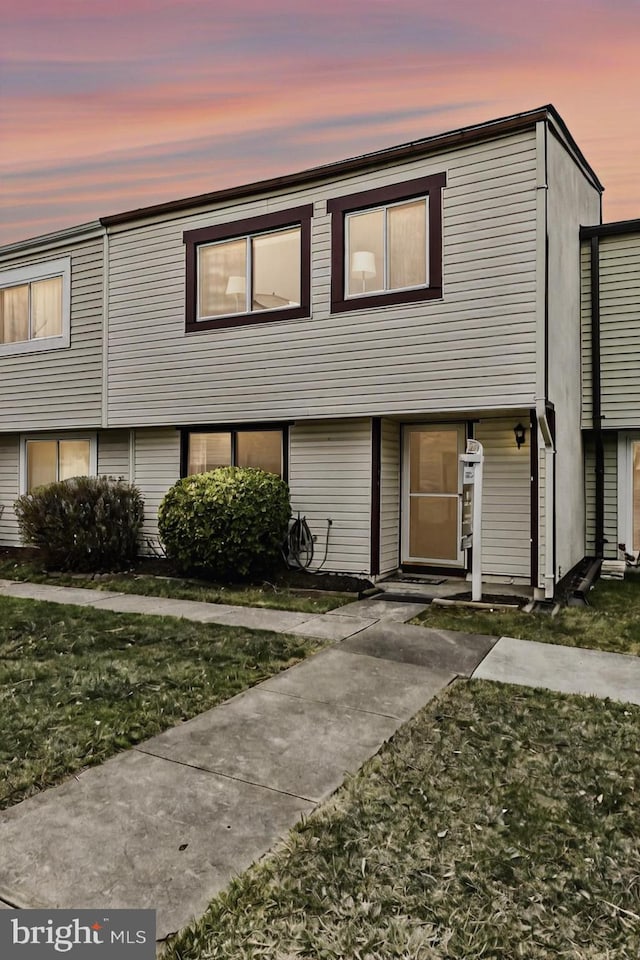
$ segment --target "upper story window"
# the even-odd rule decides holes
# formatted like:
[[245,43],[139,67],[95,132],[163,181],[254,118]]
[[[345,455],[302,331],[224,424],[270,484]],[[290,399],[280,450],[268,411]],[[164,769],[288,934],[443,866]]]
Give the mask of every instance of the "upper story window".
[[441,174],[328,200],[327,208],[332,216],[332,278],[331,289],[332,311],[337,312],[438,298],[442,296],[442,232],[441,191],[446,182],[445,175]]
[[70,342],[70,258],[64,258],[0,272],[0,355],[23,353],[68,347]]
[[312,205],[299,208],[235,222],[185,232],[186,256],[186,326],[188,331],[304,317],[310,314],[310,225]]
[[424,197],[408,202],[384,206],[366,211],[345,214],[345,258],[346,296],[351,297],[386,291],[423,287],[428,284],[428,197]]

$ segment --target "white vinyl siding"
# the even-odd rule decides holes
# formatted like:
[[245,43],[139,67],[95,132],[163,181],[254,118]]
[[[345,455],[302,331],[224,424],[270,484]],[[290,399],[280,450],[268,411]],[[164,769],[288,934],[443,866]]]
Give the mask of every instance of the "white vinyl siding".
[[547,343],[548,382],[546,399],[552,403],[555,411],[554,509],[555,521],[556,580],[563,578],[584,557],[584,462],[581,435],[581,330],[580,317],[581,295],[580,263],[581,253],[579,234],[581,224],[596,222],[600,215],[600,196],[555,136],[550,131],[547,139],[548,227],[548,304]]
[[[617,428],[637,429],[640,425],[640,227],[637,233],[599,237],[600,329],[600,379],[602,426],[607,431]],[[603,433],[604,453],[604,557],[610,559],[618,557],[618,541],[625,538],[624,532],[626,504],[618,502],[618,458],[617,433]],[[582,243],[581,260],[582,291],[581,304],[582,364],[583,387],[582,424],[587,428],[592,426],[591,349],[591,282],[590,241]],[[595,456],[593,438],[588,438],[585,443],[586,550],[589,555],[595,554]]]
[[603,425],[607,428],[637,427],[640,422],[640,229],[638,234],[600,238],[600,308],[601,398]]
[[[603,434],[604,456],[604,557],[608,559],[616,559],[618,555],[617,543],[618,539],[617,465],[617,434]],[[590,437],[585,444],[585,489],[586,511],[586,536],[585,551],[587,555],[594,556],[596,548],[595,539],[595,453],[593,441]]]
[[[110,426],[129,425],[134,408],[137,425],[158,425],[169,422],[209,423],[213,409],[217,420],[231,422],[351,416],[529,405],[535,396],[536,149],[534,132],[526,131],[479,144],[463,146],[429,158],[249,200],[215,205],[205,212],[113,228],[110,238]],[[330,218],[326,212],[326,199],[442,172],[448,176],[443,194],[444,300],[353,311],[350,315],[330,313]],[[313,201],[312,234],[312,315],[309,319],[185,333],[185,257],[183,231],[286,209]]]
[[98,237],[78,242],[61,250],[33,255],[27,259],[0,258],[0,270],[30,267],[63,257],[71,258],[71,297],[70,344],[69,348],[0,357],[0,430],[38,431],[96,427],[101,421],[102,383],[102,239]]
[[21,542],[18,529],[17,519],[13,509],[13,505],[19,494],[19,469],[20,455],[19,436],[15,434],[0,435],[0,506],[4,508],[0,517],[0,546],[19,546]]
[[157,523],[157,515],[159,504],[168,490],[180,477],[180,435],[176,429],[167,429],[135,430],[135,457],[133,481],[140,491],[144,500],[144,522],[140,540],[142,554],[152,554],[157,550],[159,538]]
[[400,424],[383,418],[381,425],[381,467],[380,490],[381,503],[380,508],[380,575],[396,570],[399,564],[400,500]]
[[[601,412],[605,429],[634,427],[640,425],[640,227],[637,233],[599,238],[600,283]],[[591,347],[590,244],[587,240],[582,246],[582,318],[583,426],[591,427]]]
[[129,431],[101,431],[98,435],[98,475],[103,476],[110,476],[116,479],[129,480],[130,471],[129,442]]
[[[475,438],[483,444],[484,452],[482,519],[482,575],[497,575],[529,581],[530,575],[530,435],[528,414],[520,413],[503,420],[483,420],[475,426]],[[514,427],[519,421],[527,427],[525,444],[518,450],[515,442]]]
[[355,574],[368,574],[370,569],[371,442],[371,422],[367,419],[345,421],[309,422],[292,426],[290,431],[289,478],[293,515],[306,516],[312,533],[316,538],[313,568],[323,559],[328,518],[333,521],[330,531],[328,554],[323,570]]
[[591,250],[589,241],[584,241],[581,245],[580,261],[581,277],[581,368],[582,390],[582,426],[589,429],[592,425],[592,361],[591,338],[591,269],[590,264]]

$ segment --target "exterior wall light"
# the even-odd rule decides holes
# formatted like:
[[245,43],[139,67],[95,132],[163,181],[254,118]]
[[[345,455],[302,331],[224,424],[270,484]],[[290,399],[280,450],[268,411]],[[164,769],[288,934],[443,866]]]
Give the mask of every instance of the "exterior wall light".
[[514,432],[517,448],[520,449],[525,442],[526,432],[526,428],[519,422],[514,428]]

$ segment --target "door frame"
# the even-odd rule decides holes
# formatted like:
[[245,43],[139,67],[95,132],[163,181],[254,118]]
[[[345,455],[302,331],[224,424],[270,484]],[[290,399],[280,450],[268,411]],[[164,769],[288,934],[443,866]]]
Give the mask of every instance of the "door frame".
[[410,482],[409,478],[410,458],[410,435],[414,432],[439,432],[455,430],[458,434],[458,455],[464,452],[467,434],[467,426],[465,422],[445,422],[417,423],[406,423],[402,425],[401,456],[401,518],[400,541],[400,566],[418,565],[431,568],[438,567],[462,572],[466,570],[466,551],[461,548],[462,496],[462,463],[458,458],[457,528],[457,559],[453,561],[436,558],[412,558],[409,553],[410,505]]

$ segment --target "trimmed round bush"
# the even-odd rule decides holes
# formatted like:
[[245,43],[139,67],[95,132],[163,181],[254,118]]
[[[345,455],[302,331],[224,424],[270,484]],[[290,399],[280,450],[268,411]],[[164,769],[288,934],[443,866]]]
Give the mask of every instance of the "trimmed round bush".
[[160,505],[158,516],[160,534],[168,556],[183,573],[197,572],[214,579],[246,578],[263,572],[279,562],[291,512],[288,485],[275,475],[256,468],[222,467],[209,472],[183,478],[171,487]]
[[144,515],[142,497],[136,487],[123,481],[104,477],[79,477],[42,486],[20,497],[14,506],[23,540],[40,549],[45,565],[52,569],[92,572],[121,570],[130,567],[137,557],[138,538]]

